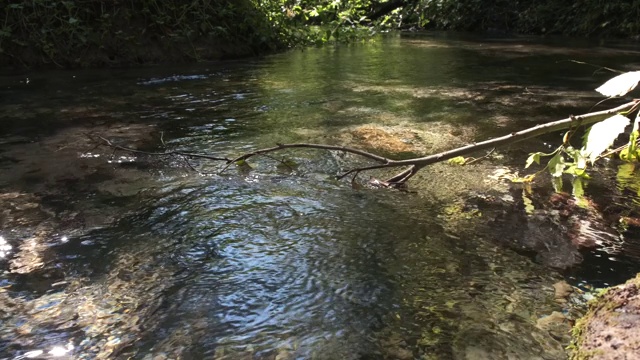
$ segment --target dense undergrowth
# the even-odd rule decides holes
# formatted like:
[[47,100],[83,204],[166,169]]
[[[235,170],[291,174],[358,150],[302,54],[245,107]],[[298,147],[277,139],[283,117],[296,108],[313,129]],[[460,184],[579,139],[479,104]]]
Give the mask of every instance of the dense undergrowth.
[[78,0],[59,1],[47,0],[27,0],[1,4],[0,9],[3,14],[0,26],[0,51],[3,56],[2,63],[25,66],[51,64],[64,67],[114,65],[170,61],[196,60],[229,56],[253,55],[262,52],[277,50],[286,46],[286,37],[265,15],[265,10],[257,8],[251,0],[225,0],[173,1],[149,0],[112,1]]
[[425,28],[492,31],[507,33],[564,34],[568,35],[634,37],[640,33],[640,23],[636,21],[640,12],[640,1],[615,1],[577,0],[569,3],[558,0],[541,0],[534,2],[515,0],[356,0],[187,0],[183,1],[139,0],[10,0],[0,2],[0,65],[18,67],[49,65],[65,67],[105,66],[144,63],[190,61],[257,55],[293,47],[337,41],[352,41],[384,29],[421,29]]
[[558,0],[539,0],[535,1],[511,0],[497,0],[493,1],[479,0],[430,0],[418,2],[423,3],[420,11],[426,14],[433,27],[461,30],[478,30],[535,34],[555,34],[579,36],[626,37],[636,37],[640,32],[640,24],[637,20],[640,15],[640,1],[623,1],[575,0],[570,2]]

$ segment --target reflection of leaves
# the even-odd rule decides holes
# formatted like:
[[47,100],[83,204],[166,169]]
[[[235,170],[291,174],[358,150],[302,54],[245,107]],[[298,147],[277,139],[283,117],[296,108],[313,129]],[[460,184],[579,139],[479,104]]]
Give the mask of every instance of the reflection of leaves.
[[627,188],[637,192],[640,197],[640,177],[635,173],[636,163],[623,163],[618,167],[618,171],[616,175],[616,181],[617,179],[619,189],[623,190]]
[[630,124],[630,119],[622,115],[617,114],[592,126],[585,141],[583,152],[588,156],[591,163],[595,161],[596,157],[603,153],[625,129]]
[[[579,177],[574,177],[572,181],[572,185],[573,189],[572,194],[575,198],[579,200],[584,198],[584,185],[583,178]],[[581,200],[576,203],[581,204]]]
[[555,192],[560,193],[562,192],[563,188],[563,181],[562,177],[553,177],[552,180],[552,184]]
[[628,72],[617,76],[604,83],[604,84],[595,90],[605,96],[609,97],[624,96],[635,88],[640,80],[640,71],[634,71],[632,72]]
[[280,162],[279,162],[277,166],[277,170],[281,172],[289,172],[293,171],[298,168],[298,163],[292,160],[288,159],[285,159]]
[[525,210],[526,214],[531,215],[535,214],[535,207],[533,202],[530,196],[530,194],[527,194],[524,190],[522,193],[522,197]]

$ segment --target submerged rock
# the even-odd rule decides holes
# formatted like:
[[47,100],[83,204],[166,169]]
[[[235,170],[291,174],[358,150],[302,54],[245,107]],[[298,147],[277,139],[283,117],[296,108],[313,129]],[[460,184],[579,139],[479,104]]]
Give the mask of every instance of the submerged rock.
[[610,288],[593,301],[587,314],[577,322],[574,328],[571,359],[575,360],[590,359],[636,359],[640,353],[640,333],[638,329],[640,325],[640,274],[637,277],[620,286]]
[[556,302],[562,303],[566,302],[568,297],[573,293],[573,287],[570,285],[565,281],[560,281],[554,284],[553,285],[555,294],[555,298]]

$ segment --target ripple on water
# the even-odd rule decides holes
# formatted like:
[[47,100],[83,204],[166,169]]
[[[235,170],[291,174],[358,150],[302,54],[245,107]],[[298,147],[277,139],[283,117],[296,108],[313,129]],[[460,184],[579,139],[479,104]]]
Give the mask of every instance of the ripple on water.
[[[439,218],[440,210],[456,202],[488,167],[478,166],[466,175],[434,166],[424,179],[430,200],[414,194],[368,190],[357,191],[328,179],[353,158],[296,151],[300,169],[277,175],[271,160],[251,159],[252,171],[245,174],[232,168],[222,175],[200,176],[184,170],[182,161],[145,163],[142,156],[106,163],[112,151],[93,148],[83,135],[94,130],[141,149],[154,147],[229,156],[286,141],[341,142],[356,129],[373,124],[426,136],[412,138],[426,147],[475,141],[474,137],[512,131],[517,118],[527,122],[567,116],[566,106],[592,106],[589,81],[583,71],[541,56],[512,57],[485,51],[482,42],[411,39],[395,38],[362,46],[315,49],[279,55],[253,62],[221,65],[219,73],[201,69],[121,71],[115,79],[108,73],[88,73],[82,80],[63,75],[35,74],[29,87],[13,83],[1,105],[10,114],[0,139],[1,195],[4,244],[0,288],[0,353],[46,357],[50,351],[70,350],[78,358],[138,358],[291,359],[532,358],[563,359],[566,331],[553,334],[536,326],[537,320],[560,311],[551,286],[559,277],[543,267],[469,231],[467,236],[447,236],[442,227],[456,226]],[[214,172],[214,166],[193,159],[192,164]],[[508,159],[526,160],[508,152]]]

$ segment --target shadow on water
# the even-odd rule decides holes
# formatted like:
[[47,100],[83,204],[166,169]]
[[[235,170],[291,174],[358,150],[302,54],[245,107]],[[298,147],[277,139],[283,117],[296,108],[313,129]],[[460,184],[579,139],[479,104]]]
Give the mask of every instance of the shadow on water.
[[[631,244],[636,237],[636,205],[623,200],[635,187],[634,170],[612,175],[613,165],[603,169],[589,189],[605,189],[591,199],[597,205],[615,197],[620,207],[578,209],[567,199],[553,197],[547,184],[528,193],[499,179],[496,174],[520,170],[531,147],[545,147],[539,141],[508,149],[471,169],[437,165],[417,176],[410,193],[366,189],[357,191],[332,178],[358,159],[331,153],[304,151],[283,154],[300,165],[295,169],[277,169],[269,158],[253,159],[250,172],[234,168],[213,176],[219,165],[202,161],[125,154],[100,147],[87,134],[99,134],[125,145],[148,150],[168,149],[231,155],[280,142],[304,141],[352,145],[394,153],[386,144],[408,153],[429,153],[583,111],[598,100],[590,90],[606,77],[569,63],[557,63],[569,56],[601,62],[630,63],[636,54],[633,49],[592,52],[592,48],[564,48],[529,39],[480,40],[437,36],[385,37],[369,44],[291,52],[251,61],[170,68],[38,73],[1,79],[0,188],[0,358],[45,358],[54,356],[79,358],[350,359],[460,359],[563,359],[573,312],[570,300],[557,298],[554,288],[564,277],[581,286],[620,282],[623,278],[587,269],[626,267],[625,274],[636,272],[633,255],[604,247],[581,251],[569,247],[564,258],[552,250],[575,235],[568,225],[582,224],[583,235],[605,227]],[[624,229],[606,223],[623,212]]]

